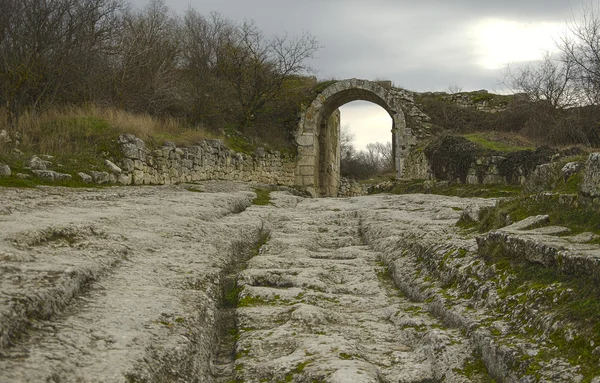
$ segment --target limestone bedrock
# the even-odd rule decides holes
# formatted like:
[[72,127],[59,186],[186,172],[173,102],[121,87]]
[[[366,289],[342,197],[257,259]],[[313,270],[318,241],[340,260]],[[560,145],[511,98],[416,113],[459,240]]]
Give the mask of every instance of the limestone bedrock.
[[[412,270],[417,258],[397,258],[390,272],[385,261],[395,250],[380,250],[407,240],[476,248],[474,237],[464,237],[454,225],[462,212],[494,204],[492,200],[423,195],[385,195],[332,199],[307,199],[282,191],[271,192],[271,206],[252,206],[256,184],[208,181],[192,185],[90,189],[43,187],[26,191],[0,187],[0,338],[0,382],[396,382],[478,382],[486,377],[479,357],[483,350],[498,382],[528,378],[519,371],[513,373],[503,357],[511,349],[505,345],[496,353],[487,337],[474,338],[462,319],[448,319],[433,299],[414,299],[437,283]],[[546,368],[556,381],[577,381],[578,375],[557,362]],[[228,328],[223,319],[228,309],[233,311],[235,326]],[[227,275],[234,273],[236,285],[227,284]],[[225,302],[238,299],[231,310]],[[424,288],[411,284],[418,277]],[[246,265],[241,254],[251,254]]]

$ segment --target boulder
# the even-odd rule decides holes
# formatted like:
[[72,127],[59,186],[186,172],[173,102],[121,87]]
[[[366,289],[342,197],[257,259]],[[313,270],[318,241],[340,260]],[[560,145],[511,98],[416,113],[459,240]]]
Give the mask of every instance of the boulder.
[[93,180],[91,176],[83,172],[79,172],[78,175],[82,180],[84,182],[89,183],[93,182]]
[[108,160],[105,160],[105,164],[107,165],[111,172],[115,173],[116,174],[120,174],[122,173],[122,169],[112,162]]
[[99,184],[105,184],[110,182],[111,180],[110,174],[106,172],[102,172],[92,171],[91,174],[92,179],[94,183]]
[[581,194],[594,198],[600,197],[600,153],[591,153],[588,158],[585,164],[584,177],[583,182],[581,186]]
[[6,130],[0,130],[0,142],[7,143],[11,143],[12,141],[12,139],[10,137],[10,136]]
[[8,165],[0,164],[0,176],[10,176],[11,174],[11,170],[9,166]]
[[523,186],[526,191],[533,192],[540,192],[554,189],[558,184],[562,175],[559,163],[548,163],[536,166],[535,170],[527,177]]
[[581,162],[570,162],[566,164],[565,164],[561,170],[562,176],[564,181],[568,180],[571,176],[579,172],[584,166],[585,165]]
[[28,167],[33,170],[47,170],[48,166],[52,164],[50,161],[47,161],[42,159],[37,156],[33,155],[29,160],[28,163]]
[[50,170],[32,170],[32,173],[38,177],[42,179],[48,180],[51,181],[56,181],[70,179],[72,178],[72,176],[68,174],[60,173]]

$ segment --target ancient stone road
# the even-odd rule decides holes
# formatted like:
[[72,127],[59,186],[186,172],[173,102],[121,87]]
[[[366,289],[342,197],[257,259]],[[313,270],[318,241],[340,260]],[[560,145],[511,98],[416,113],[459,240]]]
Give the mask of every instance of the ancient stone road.
[[[502,381],[518,381],[509,361],[526,359],[531,348],[500,343],[488,329],[490,317],[482,308],[495,302],[477,297],[490,288],[485,280],[474,286],[473,300],[464,300],[455,282],[436,281],[436,257],[449,268],[489,274],[475,252],[475,238],[463,236],[454,225],[461,212],[473,205],[490,205],[493,201],[422,195],[360,197],[344,199],[306,199],[281,191],[271,193],[272,206],[250,205],[255,195],[250,184],[207,182],[195,186],[137,187],[78,190],[58,188],[27,190],[1,189],[0,215],[0,383],[21,382],[469,382],[490,381],[479,354]],[[551,367],[540,370],[553,381],[575,381],[576,369],[554,361]],[[415,244],[432,250],[431,259],[421,259]]]

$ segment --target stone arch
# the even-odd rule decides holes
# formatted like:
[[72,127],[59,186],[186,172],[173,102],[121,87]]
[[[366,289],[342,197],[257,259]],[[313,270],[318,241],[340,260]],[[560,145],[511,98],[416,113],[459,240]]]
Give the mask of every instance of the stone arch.
[[349,102],[358,100],[369,101],[379,105],[388,112],[392,119],[392,144],[396,177],[401,179],[405,159],[414,140],[410,131],[406,126],[406,121],[398,97],[394,92],[390,82],[375,82],[357,79],[349,79],[336,82],[328,87],[302,112],[296,137],[298,148],[298,163],[296,171],[296,184],[303,187],[314,196],[337,196],[340,178],[339,171],[340,158],[339,129],[339,107]]

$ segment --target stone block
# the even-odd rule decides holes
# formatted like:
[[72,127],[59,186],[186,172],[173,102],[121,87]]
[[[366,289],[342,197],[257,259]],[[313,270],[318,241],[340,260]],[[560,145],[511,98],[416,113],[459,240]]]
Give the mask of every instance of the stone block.
[[130,172],[134,170],[134,164],[133,160],[129,159],[130,158],[126,158],[121,161],[121,169],[126,172]]
[[493,184],[506,184],[506,180],[504,177],[497,174],[486,174],[483,178],[483,184],[488,184],[486,185]]
[[584,178],[583,182],[581,186],[581,192],[582,194],[592,198],[596,198],[600,197],[600,153],[591,153],[588,158],[585,164],[584,173]]
[[564,181],[568,180],[571,176],[577,173],[582,169],[584,168],[584,163],[580,162],[570,162],[566,164],[565,164],[561,170],[562,176]]
[[559,164],[557,163],[548,163],[546,164],[538,165],[535,169],[527,178],[523,186],[526,191],[537,192],[548,190],[552,190],[559,182],[562,176]]
[[312,176],[302,176],[302,181],[301,185],[304,186],[313,186],[315,183],[314,177]]
[[313,176],[315,173],[315,167],[313,166],[300,166],[300,175],[303,176]]
[[0,176],[10,176],[11,174],[11,170],[9,166],[8,165],[0,164]]
[[125,143],[121,145],[121,153],[122,153],[124,157],[131,159],[139,159],[140,157],[139,152],[140,152],[139,148],[135,145],[131,143]]
[[296,140],[298,144],[299,145],[303,147],[310,147],[314,146],[315,142],[315,138],[313,134],[304,134],[299,136]]
[[134,170],[132,175],[133,179],[133,184],[136,185],[142,185],[144,181],[144,172],[140,170]]
[[111,181],[109,172],[102,172],[92,171],[91,174],[92,179],[94,183],[99,184],[105,184],[110,182]]
[[28,167],[33,170],[46,170],[52,163],[49,161],[42,160],[42,159],[34,155],[29,159],[28,163]]
[[68,174],[60,173],[50,170],[32,170],[32,173],[38,177],[46,180],[53,181],[64,180],[73,178],[72,177],[72,176]]
[[81,179],[84,182],[89,183],[93,182],[93,180],[91,176],[83,172],[79,172],[78,175]]
[[475,174],[468,174],[466,178],[466,184],[473,185],[479,184],[479,180],[477,175]]
[[105,160],[105,165],[109,168],[112,173],[116,174],[120,174],[122,173],[122,169],[112,162],[108,160]]
[[117,179],[117,183],[124,185],[128,185],[132,184],[133,180],[132,174],[120,174]]

